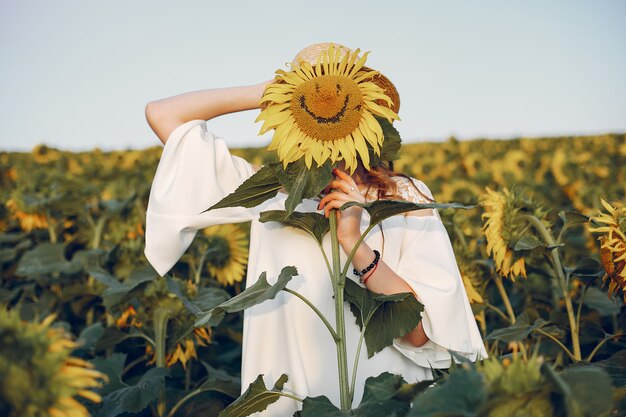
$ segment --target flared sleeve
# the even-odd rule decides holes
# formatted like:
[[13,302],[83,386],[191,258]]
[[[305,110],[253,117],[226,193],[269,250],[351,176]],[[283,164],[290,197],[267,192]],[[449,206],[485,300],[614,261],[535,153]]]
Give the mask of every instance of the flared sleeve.
[[216,137],[208,131],[204,120],[191,120],[177,127],[170,135],[164,147],[151,188],[146,215],[145,248],[144,253],[149,262],[161,276],[168,272],[184,253],[192,242],[198,230],[212,225],[250,221],[256,214],[255,208],[246,208],[240,207],[219,209],[202,212],[236,189],[242,182],[254,173],[253,166],[241,158],[231,155],[224,141]]
[[[487,354],[463,284],[450,239],[437,211],[433,209],[433,214],[424,216],[405,216],[405,230],[401,248],[400,259],[396,273],[409,284],[424,307],[422,314],[422,324],[429,341],[420,347],[416,347],[399,338],[394,340],[394,347],[418,365],[429,368],[448,368],[451,364],[450,350],[473,361],[487,358]],[[421,183],[419,188],[432,198],[429,190]]]

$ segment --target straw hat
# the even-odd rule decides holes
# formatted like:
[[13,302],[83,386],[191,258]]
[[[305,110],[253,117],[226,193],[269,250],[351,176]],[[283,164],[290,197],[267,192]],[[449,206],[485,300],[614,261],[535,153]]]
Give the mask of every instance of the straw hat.
[[[291,63],[292,67],[298,67],[300,61],[304,61],[314,65],[317,61],[318,56],[324,51],[328,49],[331,43],[317,43],[306,47],[297,54]],[[400,101],[399,94],[395,86],[386,76],[380,73],[372,78],[372,81],[383,89],[386,95],[392,100],[393,104],[391,108],[395,113],[398,113],[400,106]],[[354,51],[340,44],[332,43],[341,50],[341,57],[343,57],[346,52],[354,52]],[[376,103],[387,106],[387,103],[381,100]],[[364,66],[362,69],[366,71],[372,71],[371,68]]]

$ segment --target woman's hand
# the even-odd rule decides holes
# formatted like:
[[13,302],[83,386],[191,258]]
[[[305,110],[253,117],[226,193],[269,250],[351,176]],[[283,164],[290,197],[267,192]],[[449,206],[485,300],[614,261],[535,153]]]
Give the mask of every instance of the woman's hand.
[[351,207],[343,211],[337,210],[347,202],[354,201],[361,203],[366,202],[365,198],[361,193],[354,179],[345,172],[337,168],[332,171],[337,176],[329,185],[330,193],[323,197],[319,204],[318,209],[323,209],[325,217],[329,216],[332,209],[337,209],[336,213],[337,219],[337,233],[339,242],[345,250],[351,250],[354,245],[361,235],[360,229],[360,225],[363,208],[356,206]]

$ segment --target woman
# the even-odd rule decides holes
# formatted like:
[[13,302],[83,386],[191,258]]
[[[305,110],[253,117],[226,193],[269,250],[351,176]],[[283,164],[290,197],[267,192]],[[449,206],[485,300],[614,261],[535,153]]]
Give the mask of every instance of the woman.
[[[225,141],[217,138],[207,129],[206,121],[227,113],[257,109],[267,85],[273,81],[250,86],[196,91],[149,103],[145,109],[148,123],[165,146],[153,184],[147,211],[146,256],[161,276],[174,265],[191,243],[197,230],[216,224],[251,221],[250,253],[246,286],[253,285],[264,271],[271,285],[284,266],[295,265],[299,274],[287,286],[305,296],[333,323],[335,314],[332,287],[316,242],[302,231],[275,222],[259,223],[259,213],[268,210],[284,210],[286,196],[283,192],[254,208],[237,207],[203,211],[230,193],[255,172],[255,168],[244,160],[230,154]],[[422,320],[414,330],[370,358],[361,349],[355,388],[354,407],[360,402],[365,378],[385,372],[400,374],[409,382],[432,379],[431,368],[450,367],[450,350],[475,361],[487,356],[463,286],[449,238],[436,210],[426,209],[390,217],[366,236],[351,262],[357,273],[375,264],[361,277],[369,291],[386,294],[412,292],[424,306]],[[280,292],[276,298],[247,309],[244,314],[242,373],[242,392],[261,373],[269,387],[285,372],[289,378],[283,390],[299,397],[326,395],[335,405],[339,404],[335,345],[325,326],[306,304],[289,293]],[[394,174],[381,164],[367,168],[360,157],[355,169],[341,160],[333,171],[335,176],[322,199],[304,199],[297,209],[301,212],[322,211],[325,215],[349,201],[364,202],[382,198],[401,199],[421,203],[434,201],[424,182]],[[369,214],[357,206],[336,214],[338,219],[338,239],[342,248],[342,264],[368,224]],[[360,330],[346,303],[345,307],[348,365],[353,366]],[[292,415],[301,404],[289,398],[283,398],[269,406],[265,415]],[[330,254],[330,237],[326,235],[323,242],[324,249]],[[358,273],[348,276],[359,283]]]

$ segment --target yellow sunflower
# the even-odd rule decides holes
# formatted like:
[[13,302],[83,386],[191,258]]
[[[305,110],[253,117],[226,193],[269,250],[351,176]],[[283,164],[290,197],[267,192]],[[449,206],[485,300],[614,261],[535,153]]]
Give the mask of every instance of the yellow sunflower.
[[[212,342],[212,333],[210,328],[196,328],[193,332],[193,338],[188,337],[176,344],[172,351],[168,352],[165,357],[165,363],[168,368],[180,362],[184,369],[186,369],[186,363],[193,359],[198,359],[196,346],[201,346],[205,347]],[[147,344],[145,348],[146,355],[149,359],[147,364],[156,364],[156,354],[151,344]]]
[[0,354],[0,373],[3,379],[2,388],[0,392],[0,414],[7,417],[49,416],[54,417],[89,417],[86,407],[79,402],[76,397],[82,397],[94,402],[101,402],[101,397],[90,389],[101,386],[107,376],[93,369],[93,365],[82,359],[70,356],[71,352],[79,345],[70,339],[63,329],[50,327],[55,317],[50,315],[40,323],[34,323],[21,320],[17,311],[0,308],[0,338],[3,344]]
[[614,207],[601,198],[601,203],[609,214],[600,212],[599,216],[589,219],[603,225],[599,227],[590,227],[589,230],[595,233],[604,233],[598,239],[601,243],[600,252],[601,260],[606,272],[603,278],[604,282],[609,281],[609,295],[613,295],[620,289],[626,302],[626,207]]
[[515,253],[509,247],[509,239],[512,233],[513,223],[512,219],[516,211],[512,204],[514,197],[506,188],[500,193],[492,191],[487,187],[487,193],[484,197],[482,202],[485,209],[482,218],[487,220],[483,226],[483,230],[487,239],[487,255],[492,255],[497,271],[504,276],[508,276],[514,281],[516,276],[522,276],[526,279],[526,267],[523,257],[516,257]]
[[208,238],[209,244],[209,248],[206,254],[206,260],[208,264],[209,273],[216,278],[223,286],[232,285],[236,282],[241,282],[243,279],[248,259],[248,240],[246,234],[238,226],[231,224],[225,224],[223,225],[212,226],[203,230],[203,234]]
[[358,156],[367,170],[369,167],[369,155],[368,144],[378,156],[384,140],[382,128],[374,116],[385,117],[390,123],[400,118],[392,109],[393,103],[382,87],[372,81],[380,72],[363,68],[369,52],[359,56],[360,50],[352,51],[331,43],[318,57],[315,66],[304,60],[293,63],[291,71],[277,70],[274,83],[267,85],[260,103],[265,107],[256,121],[265,120],[259,134],[276,129],[268,150],[276,150],[285,167],[290,163],[304,158],[308,169],[314,160],[319,167],[329,160],[333,163],[343,160],[351,173],[356,169]]
[[14,196],[6,201],[5,205],[11,212],[19,222],[20,226],[23,231],[29,232],[35,229],[43,229],[48,228],[48,221],[45,214],[35,213],[28,213],[23,210],[23,204],[20,204]]

